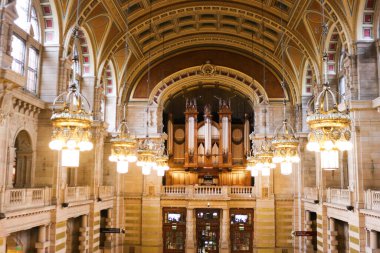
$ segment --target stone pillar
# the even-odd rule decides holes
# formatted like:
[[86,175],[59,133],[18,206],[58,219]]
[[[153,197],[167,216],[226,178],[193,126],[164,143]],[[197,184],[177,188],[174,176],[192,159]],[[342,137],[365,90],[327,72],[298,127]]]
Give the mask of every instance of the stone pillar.
[[88,244],[89,238],[89,234],[88,219],[88,215],[82,215],[81,218],[82,218],[81,222],[80,233],[79,242],[80,240],[79,251],[82,253],[88,253],[89,251],[89,242]]
[[[312,221],[310,219],[310,211],[305,211],[305,230],[308,231],[312,231]],[[307,253],[311,253],[314,252],[312,241],[313,237],[309,237],[309,236],[305,238],[305,243],[306,249],[305,249]]]
[[370,233],[370,248],[373,250],[378,249],[377,231],[371,230]]
[[186,252],[191,253],[195,253],[196,251],[194,239],[195,238],[194,229],[194,210],[193,208],[189,208],[187,209],[186,222]]
[[221,230],[222,234],[221,235],[221,251],[222,253],[225,252],[225,253],[230,252],[229,246],[230,242],[229,234],[230,232],[229,212],[230,211],[226,208],[225,208],[223,209],[222,218],[222,223]]
[[13,174],[13,166],[15,166],[16,152],[16,148],[12,146],[8,148],[8,158],[7,175],[7,181],[4,185],[8,186],[6,187],[9,188],[13,188],[12,180]]
[[46,253],[46,247],[47,249],[50,245],[50,242],[48,241],[46,236],[47,232],[47,226],[43,225],[39,227],[38,234],[38,242],[36,242],[35,247],[37,249],[37,253]]
[[329,218],[329,226],[328,235],[329,239],[328,240],[328,251],[329,253],[333,253],[337,252],[337,250],[336,246],[338,245],[338,241],[336,239],[337,233],[335,230],[335,221],[333,218]]
[[[111,228],[112,226],[112,217],[113,209],[111,208],[107,210],[107,212],[106,225],[105,223],[106,228]],[[112,246],[112,234],[107,232],[105,241],[104,246],[106,249],[110,249]]]

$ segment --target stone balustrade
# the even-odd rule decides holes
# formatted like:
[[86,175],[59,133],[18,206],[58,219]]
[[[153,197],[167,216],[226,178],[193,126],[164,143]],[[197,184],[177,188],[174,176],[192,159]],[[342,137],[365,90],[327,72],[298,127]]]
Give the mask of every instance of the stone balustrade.
[[76,187],[66,187],[64,193],[64,202],[67,203],[73,202],[80,201],[88,200],[90,197],[90,190],[88,186],[78,186]]
[[114,186],[99,186],[98,189],[98,197],[102,199],[106,199],[111,198],[114,196]]
[[328,188],[326,191],[326,199],[327,203],[342,205],[346,206],[350,206],[351,204],[351,192],[347,189]]
[[33,188],[11,189],[6,189],[5,192],[3,207],[3,211],[11,211],[32,208],[47,206],[51,205],[51,188],[46,187],[42,188]]
[[365,192],[365,208],[371,210],[380,211],[380,191],[378,190],[372,190],[370,189]]
[[190,199],[197,198],[218,199],[222,198],[223,199],[236,199],[240,198],[245,199],[251,199],[255,197],[255,192],[254,187],[248,186],[206,186],[179,185],[175,186],[162,186],[162,197],[173,198],[177,198]]
[[314,202],[319,200],[318,191],[319,190],[315,187],[304,187],[303,195],[304,199],[310,201]]

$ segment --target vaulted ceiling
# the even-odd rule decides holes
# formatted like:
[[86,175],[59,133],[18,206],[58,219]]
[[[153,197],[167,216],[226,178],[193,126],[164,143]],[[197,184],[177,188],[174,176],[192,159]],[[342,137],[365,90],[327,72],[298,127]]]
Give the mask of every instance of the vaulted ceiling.
[[[88,35],[92,48],[94,69],[101,71],[109,60],[113,63],[119,85],[119,96],[130,96],[134,86],[143,83],[142,79],[150,67],[153,71],[155,67],[177,61],[192,52],[202,52],[207,55],[208,51],[221,50],[244,57],[261,64],[266,64],[268,71],[281,80],[283,64],[289,89],[296,101],[301,95],[301,86],[306,68],[312,69],[314,79],[318,80],[321,55],[321,38],[322,8],[319,0],[222,0],[216,1],[197,0],[80,0],[80,24]],[[357,10],[361,1],[339,0],[328,0],[325,4],[325,17],[329,24],[330,32],[327,39],[334,41],[335,48],[331,49],[331,54],[337,54],[343,50],[350,52],[356,28]],[[76,20],[77,0],[55,0],[63,23],[61,34],[68,35]],[[282,60],[282,49],[286,58]],[[235,61],[233,57],[227,60]],[[100,72],[93,75],[99,76]]]

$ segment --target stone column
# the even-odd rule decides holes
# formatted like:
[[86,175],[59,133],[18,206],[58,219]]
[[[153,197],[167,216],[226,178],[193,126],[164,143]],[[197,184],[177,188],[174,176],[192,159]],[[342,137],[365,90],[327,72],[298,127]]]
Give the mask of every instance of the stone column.
[[47,226],[43,225],[39,227],[38,234],[38,242],[36,242],[35,247],[37,249],[37,253],[45,253],[47,248],[50,246],[50,242],[48,241],[46,236],[47,230]]
[[187,209],[186,222],[186,252],[191,253],[195,253],[196,251],[194,239],[195,239],[194,228],[194,210],[193,208],[189,208]]
[[370,248],[373,250],[378,249],[377,231],[371,230],[370,233]]
[[12,180],[13,174],[13,166],[15,166],[16,152],[16,148],[12,146],[8,148],[8,160],[7,177],[6,181],[4,185],[8,186],[6,187],[9,188],[13,188]]
[[81,225],[80,229],[80,233],[79,242],[80,240],[79,251],[82,253],[88,253],[89,251],[89,242],[88,244],[89,239],[89,235],[88,218],[90,216],[86,215],[82,215]]
[[225,253],[230,252],[229,248],[230,242],[229,234],[230,234],[229,212],[230,211],[226,208],[223,209],[222,218],[222,224],[221,228],[222,232],[221,237],[221,251],[222,253],[225,252]]
[[337,250],[336,246],[338,245],[338,241],[336,239],[337,233],[335,230],[335,221],[333,218],[329,218],[329,223],[328,238],[328,251],[329,253],[333,253],[337,252]]
[[[107,210],[107,212],[106,225],[105,223],[106,228],[111,228],[112,226],[112,217],[113,209],[111,208]],[[106,249],[110,249],[112,246],[112,234],[108,233],[107,232],[104,245]]]

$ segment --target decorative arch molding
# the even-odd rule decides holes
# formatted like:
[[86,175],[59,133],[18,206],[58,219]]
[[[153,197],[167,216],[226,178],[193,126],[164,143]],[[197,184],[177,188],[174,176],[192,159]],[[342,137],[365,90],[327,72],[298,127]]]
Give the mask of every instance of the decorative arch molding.
[[[152,52],[150,61],[153,62],[161,57],[162,57],[162,50],[174,52],[186,52],[195,46],[201,46],[207,44],[229,46],[233,46],[240,45],[239,54],[250,56],[252,53],[252,46],[250,42],[236,41],[233,37],[225,38],[224,36],[217,38],[211,35],[205,35],[201,37],[192,37],[173,42],[168,45],[166,45],[164,49],[161,48]],[[136,77],[141,77],[144,70],[148,64],[148,59],[144,58],[134,63],[129,69],[128,74],[124,73],[124,75],[121,79],[120,84],[125,83],[125,87],[122,87],[121,99],[123,100],[134,92],[135,87],[131,87],[130,84],[136,84]],[[285,65],[285,81],[289,84],[293,84],[288,86],[290,96],[296,105],[300,100],[301,94],[301,85],[291,67]],[[267,64],[268,69],[280,80],[280,71],[282,68],[282,64],[281,60],[273,54],[266,54]],[[254,48],[253,54],[263,58],[262,50],[258,48]],[[131,94],[128,93],[131,88]],[[209,47],[207,48],[213,49],[213,47]],[[230,52],[236,52],[235,50]],[[166,55],[168,58],[169,54]],[[240,51],[244,50],[244,52]]]
[[[204,65],[187,68],[177,72],[165,78],[156,85],[150,94],[149,100],[153,106],[163,107],[166,101],[170,99],[171,96],[181,91],[195,86],[211,84],[235,90],[248,97],[253,106],[259,104],[268,99],[267,94],[261,84],[251,77],[237,70],[221,66],[216,66],[209,63],[204,64]],[[136,100],[131,97],[130,101]]]
[[[82,65],[81,70],[82,75],[94,75],[95,71],[95,59],[93,47],[91,43],[91,40],[89,35],[84,27],[80,27],[79,34],[79,39],[80,51],[79,49],[80,64]],[[64,43],[64,50],[63,55],[66,57],[71,57],[70,52],[71,54],[70,49],[73,45],[73,37],[72,37],[74,26],[73,26],[66,35],[66,37]]]

